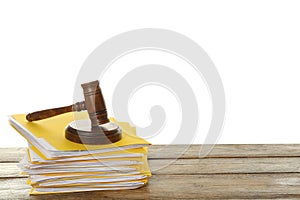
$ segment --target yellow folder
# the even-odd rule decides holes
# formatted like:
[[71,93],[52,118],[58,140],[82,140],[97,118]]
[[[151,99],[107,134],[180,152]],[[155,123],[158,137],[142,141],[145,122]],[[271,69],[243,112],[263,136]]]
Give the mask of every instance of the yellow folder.
[[44,148],[50,151],[73,151],[92,150],[115,149],[119,149],[120,151],[120,147],[132,146],[132,148],[136,148],[149,145],[150,143],[140,137],[136,136],[134,128],[126,127],[123,130],[124,123],[119,123],[116,121],[119,125],[122,130],[122,139],[115,143],[103,145],[85,145],[77,143],[70,141],[65,138],[65,128],[68,124],[74,120],[74,115],[71,113],[67,113],[58,116],[47,119],[34,122],[28,122],[25,117],[25,114],[19,114],[10,116],[9,120],[11,125],[23,136],[32,144],[37,147],[39,145]]

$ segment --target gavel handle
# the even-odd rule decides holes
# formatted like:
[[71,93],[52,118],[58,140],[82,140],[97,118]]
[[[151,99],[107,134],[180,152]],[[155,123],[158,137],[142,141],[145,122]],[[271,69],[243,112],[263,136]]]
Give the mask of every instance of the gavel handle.
[[72,105],[63,107],[56,108],[39,111],[27,114],[26,117],[27,120],[31,122],[34,121],[36,121],[48,118],[62,114],[69,112],[75,111],[79,111],[86,110],[85,102],[83,100],[82,102],[78,102]]

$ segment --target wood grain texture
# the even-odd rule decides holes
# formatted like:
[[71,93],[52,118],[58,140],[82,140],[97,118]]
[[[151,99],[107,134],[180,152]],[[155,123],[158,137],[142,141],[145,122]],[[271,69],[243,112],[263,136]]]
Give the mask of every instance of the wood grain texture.
[[22,148],[22,147],[20,148],[0,148],[0,163],[5,162],[5,163],[12,162],[18,162],[23,158],[26,151],[26,148]]
[[151,146],[149,149],[149,162],[152,169],[160,169],[154,171],[147,186],[136,190],[76,193],[70,194],[31,196],[28,195],[30,187],[25,184],[26,176],[22,175],[17,167],[17,161],[21,159],[25,152],[24,148],[16,148],[0,149],[0,194],[0,199],[62,199],[66,200],[71,199],[99,199],[103,198],[112,199],[195,199],[203,198],[208,199],[269,199],[276,198],[285,199],[300,198],[300,145],[292,144],[288,145],[216,145],[212,152],[208,157],[199,159],[199,153],[200,145],[192,145],[187,150],[179,159],[175,159],[181,150],[183,146]]
[[[233,157],[237,158],[264,157],[300,157],[300,144],[283,144],[285,145],[279,144],[221,144],[219,145],[215,145],[211,152],[205,157],[212,158],[220,158],[225,157],[223,158]],[[179,154],[181,159],[199,158],[201,147],[202,149],[203,145],[191,145],[187,146],[181,145],[154,145],[150,147],[149,156],[150,159],[155,158],[155,159],[164,158],[162,159],[169,158],[176,158]]]
[[[191,175],[196,174],[200,175],[207,174],[245,174],[278,173],[300,173],[300,159],[295,157],[291,158],[226,158],[217,159],[219,158],[197,159],[183,159],[173,160],[169,159],[155,160],[149,160],[149,164],[153,174],[156,175]],[[17,163],[0,163],[0,177],[10,178],[17,177],[27,177],[24,175],[20,174],[20,171],[16,164]]]
[[[218,144],[220,145],[215,145],[210,154],[205,157],[209,158],[246,158],[273,157],[300,157],[300,144],[237,144]],[[199,158],[199,152],[203,145],[191,145],[187,146],[183,145],[154,145],[149,147],[149,152],[148,159],[169,159],[176,158],[179,154],[181,159],[186,159]],[[26,148],[0,148],[1,155],[0,158],[0,162],[4,161],[7,162],[18,162],[23,156]],[[186,150],[183,153],[182,150]]]
[[201,198],[236,199],[253,199],[288,198],[300,198],[300,173],[295,174],[252,174],[216,175],[157,175],[152,177],[147,186],[139,189],[133,190],[97,192],[87,192],[68,194],[51,195],[29,196],[28,194],[30,187],[25,184],[26,180],[25,178],[5,179],[0,179],[0,184],[1,198],[6,199],[51,199],[55,200],[62,199],[66,200],[71,199],[99,199],[104,198],[129,199],[147,199],[152,198],[175,199],[197,199]]

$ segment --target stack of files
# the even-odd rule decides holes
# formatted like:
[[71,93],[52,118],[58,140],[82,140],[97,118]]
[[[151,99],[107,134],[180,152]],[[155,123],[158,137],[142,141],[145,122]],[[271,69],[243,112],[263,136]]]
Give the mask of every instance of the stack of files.
[[29,175],[27,183],[33,186],[29,194],[39,194],[60,193],[90,191],[109,190],[136,189],[147,184],[148,179],[151,175],[147,160],[148,146],[151,144],[137,136],[135,128],[124,122],[119,122],[112,118],[110,120],[118,124],[122,130],[122,139],[116,143],[101,145],[86,145],[75,143],[65,139],[65,127],[75,119],[73,113],[68,113],[40,121],[32,122],[27,122],[25,114],[13,115],[9,117],[9,122],[28,142],[28,148],[25,156],[19,165],[24,174]]

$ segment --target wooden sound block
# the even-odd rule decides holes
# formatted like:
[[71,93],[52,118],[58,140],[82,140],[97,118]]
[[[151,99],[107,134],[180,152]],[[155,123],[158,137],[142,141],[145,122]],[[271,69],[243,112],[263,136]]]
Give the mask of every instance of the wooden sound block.
[[65,132],[65,138],[73,142],[90,145],[100,145],[114,143],[118,141],[122,138],[122,130],[117,124],[110,122],[95,127],[91,126],[91,123],[89,119],[85,120],[77,120],[72,122],[66,127]]

